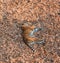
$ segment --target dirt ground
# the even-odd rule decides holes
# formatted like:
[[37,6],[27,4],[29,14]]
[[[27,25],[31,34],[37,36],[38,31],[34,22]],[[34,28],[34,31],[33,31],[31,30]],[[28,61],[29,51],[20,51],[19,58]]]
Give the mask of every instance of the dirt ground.
[[[60,63],[60,0],[0,0],[0,63]],[[27,21],[32,22],[36,22],[39,20],[37,19],[41,19],[38,21],[43,22],[44,26],[44,31],[42,33],[43,37],[45,40],[45,45],[41,45],[37,48],[35,52],[32,52],[30,48],[24,43],[21,33],[21,29],[20,27],[22,22],[26,21],[27,23]]]

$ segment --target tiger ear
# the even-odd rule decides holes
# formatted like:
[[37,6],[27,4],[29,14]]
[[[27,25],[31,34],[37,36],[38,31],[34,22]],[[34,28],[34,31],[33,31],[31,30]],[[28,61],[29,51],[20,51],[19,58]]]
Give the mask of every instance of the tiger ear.
[[27,26],[22,25],[21,28],[22,30],[26,30]]

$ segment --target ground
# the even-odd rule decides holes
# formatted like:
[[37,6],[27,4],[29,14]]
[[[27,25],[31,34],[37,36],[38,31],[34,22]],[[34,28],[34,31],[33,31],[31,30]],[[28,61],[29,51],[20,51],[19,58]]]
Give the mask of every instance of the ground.
[[[60,0],[0,0],[0,63],[60,63]],[[24,43],[21,33],[21,29],[20,27],[22,22],[26,21],[27,23],[27,21],[32,22],[36,22],[39,20],[37,19],[41,19],[38,21],[43,22],[44,26],[44,32],[43,30],[42,34],[45,40],[45,45],[43,46],[44,45],[39,46],[35,52],[32,52],[30,48]]]

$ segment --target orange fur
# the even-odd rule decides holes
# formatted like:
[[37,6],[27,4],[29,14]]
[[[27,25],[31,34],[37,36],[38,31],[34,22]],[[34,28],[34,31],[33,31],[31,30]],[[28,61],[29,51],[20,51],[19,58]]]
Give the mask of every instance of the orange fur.
[[27,26],[23,25],[22,28],[23,32],[24,30],[23,35],[24,39],[28,42],[32,42],[37,41],[37,38],[33,37],[30,37],[29,34],[35,27],[36,26]]

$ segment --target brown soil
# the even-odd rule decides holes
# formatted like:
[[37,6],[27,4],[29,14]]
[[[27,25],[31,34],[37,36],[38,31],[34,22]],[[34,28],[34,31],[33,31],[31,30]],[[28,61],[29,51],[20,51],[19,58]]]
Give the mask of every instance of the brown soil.
[[[60,63],[60,1],[58,0],[0,0],[0,63]],[[40,19],[39,21],[41,22],[43,22],[44,26],[44,30],[43,30],[42,34],[45,39],[45,45],[41,45],[37,48],[35,52],[33,53],[29,47],[25,44],[21,35],[21,31],[22,33],[20,26],[21,28],[21,23],[25,21],[27,22],[28,21],[33,22],[33,23],[38,21],[38,18],[39,19]]]

